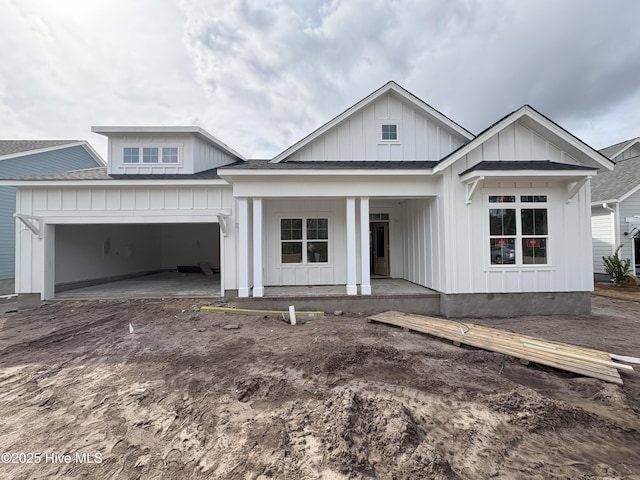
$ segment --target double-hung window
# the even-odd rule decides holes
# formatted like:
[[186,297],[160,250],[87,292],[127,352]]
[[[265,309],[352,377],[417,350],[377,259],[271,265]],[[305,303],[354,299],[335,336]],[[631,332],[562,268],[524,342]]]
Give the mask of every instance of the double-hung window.
[[328,218],[281,218],[280,225],[281,263],[295,263],[299,264],[312,263],[328,263],[328,246],[329,242],[328,229]]
[[125,147],[123,150],[123,163],[138,163],[139,161],[139,149],[137,148]]
[[491,265],[502,264],[532,265],[537,264],[548,264],[548,207],[546,195],[502,195],[489,196],[489,239],[490,261]]

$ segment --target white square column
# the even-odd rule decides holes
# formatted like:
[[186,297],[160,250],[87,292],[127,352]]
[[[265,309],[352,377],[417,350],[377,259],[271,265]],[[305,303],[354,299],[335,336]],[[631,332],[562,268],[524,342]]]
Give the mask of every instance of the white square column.
[[360,197],[360,243],[361,265],[361,295],[371,295],[370,270],[369,219],[369,197]]
[[347,286],[346,284],[347,295],[357,295],[356,270],[357,261],[356,254],[357,256],[356,249],[357,244],[356,239],[356,203],[354,197],[348,197],[346,200],[346,240],[347,246],[346,257],[347,263],[346,268],[347,272]]
[[252,297],[264,297],[263,272],[263,251],[262,247],[263,229],[263,203],[261,198],[254,198],[253,201],[253,286]]
[[238,297],[249,297],[250,288],[249,283],[249,267],[250,263],[249,240],[249,217],[248,198],[245,197],[237,199],[238,205]]

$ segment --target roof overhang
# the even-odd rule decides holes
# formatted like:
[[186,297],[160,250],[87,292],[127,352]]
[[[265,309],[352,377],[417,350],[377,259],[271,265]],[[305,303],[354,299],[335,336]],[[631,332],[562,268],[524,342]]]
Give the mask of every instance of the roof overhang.
[[232,180],[232,178],[263,177],[350,177],[370,177],[389,176],[400,177],[404,176],[413,177],[418,176],[429,177],[434,175],[432,168],[428,169],[409,169],[405,168],[399,169],[370,169],[365,168],[343,169],[257,169],[253,170],[249,169],[241,169],[225,168],[218,170],[218,175],[222,178]]
[[118,179],[90,180],[42,180],[0,179],[0,186],[27,187],[39,188],[46,187],[50,188],[65,187],[121,187],[125,186],[132,187],[175,186],[225,186],[229,183],[222,179],[187,179],[183,180],[175,179],[141,179],[137,180],[133,179],[122,180]]
[[148,135],[155,135],[188,134],[194,135],[204,141],[213,145],[239,160],[246,161],[246,158],[234,150],[202,128],[197,126],[91,126],[91,132],[107,136],[143,134]]
[[589,170],[582,170],[576,171],[572,170],[564,171],[532,170],[521,170],[479,170],[470,172],[460,176],[460,180],[464,183],[469,182],[481,177],[485,180],[494,179],[498,180],[515,178],[514,179],[526,177],[528,179],[534,178],[538,180],[575,181],[584,178],[589,178],[594,177],[597,173],[597,169]]
[[612,171],[615,164],[607,158],[528,105],[525,105],[516,111],[508,115],[478,135],[475,139],[464,145],[446,157],[434,168],[434,172],[439,172],[447,168],[511,124],[519,122],[552,142],[574,156],[587,159],[589,166],[595,167],[597,171],[603,170]]
[[614,158],[621,154],[625,151],[634,146],[636,146],[640,147],[640,137],[637,137],[639,138],[632,139],[626,142],[625,141],[623,145],[621,145],[619,149],[615,151],[611,154],[610,158]]

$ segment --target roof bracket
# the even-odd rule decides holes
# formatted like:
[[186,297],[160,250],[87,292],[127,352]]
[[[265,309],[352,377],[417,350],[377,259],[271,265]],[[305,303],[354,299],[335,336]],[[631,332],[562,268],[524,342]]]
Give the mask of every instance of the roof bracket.
[[468,205],[472,203],[472,197],[480,181],[483,181],[485,177],[483,176],[478,176],[473,179],[473,180],[466,183],[466,204]]
[[[13,216],[22,222],[33,234],[37,235],[39,239],[42,239],[41,230],[41,224],[42,218],[37,216],[21,214],[15,213]],[[37,226],[31,222],[35,220],[38,223]]]
[[224,237],[228,236],[227,235],[227,219],[230,215],[231,214],[220,212],[215,215],[217,216],[220,227],[220,229]]
[[585,184],[591,177],[584,177],[576,182],[569,192],[567,198],[566,203],[569,204],[573,199],[578,192]]

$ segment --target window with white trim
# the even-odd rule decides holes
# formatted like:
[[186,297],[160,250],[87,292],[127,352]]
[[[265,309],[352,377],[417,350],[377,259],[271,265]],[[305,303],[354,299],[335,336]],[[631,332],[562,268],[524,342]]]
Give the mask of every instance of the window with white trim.
[[381,140],[386,141],[398,141],[398,124],[381,124]]
[[285,264],[328,263],[328,218],[281,218],[280,225],[281,263]]
[[541,265],[548,264],[548,204],[546,195],[494,195],[489,197],[489,240],[490,264]]
[[[140,163],[141,158],[143,163],[147,164],[152,163],[156,163],[173,164],[178,163],[179,159],[178,147],[125,147],[123,149],[123,163],[131,164]],[[142,150],[142,156],[140,154],[140,150]]]
[[125,147],[123,150],[123,163],[138,163],[139,161],[139,150],[140,149],[136,148]]
[[158,163],[158,148],[156,147],[147,147],[143,148],[143,163]]

